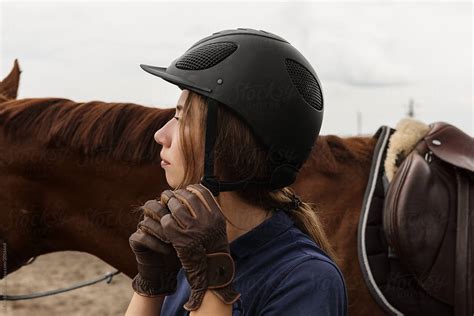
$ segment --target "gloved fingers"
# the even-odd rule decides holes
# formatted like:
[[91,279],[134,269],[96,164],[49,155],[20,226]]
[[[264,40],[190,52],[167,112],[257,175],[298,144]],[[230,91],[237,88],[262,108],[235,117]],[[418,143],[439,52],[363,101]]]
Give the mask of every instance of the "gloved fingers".
[[163,229],[163,231],[167,238],[172,241],[173,247],[182,246],[177,244],[177,242],[181,236],[182,234],[183,229],[179,226],[171,214],[167,214],[161,218],[161,225]]
[[192,217],[196,220],[196,218],[201,221],[206,218],[208,218],[211,213],[203,200],[199,198],[196,194],[186,189],[181,189],[174,191],[175,197],[179,199],[188,209]]
[[143,220],[138,224],[138,228],[139,228],[149,234],[154,236],[158,238],[164,242],[169,244],[170,242],[169,240],[164,233],[160,222],[161,216],[160,219],[156,220],[146,215],[145,215]]
[[159,201],[155,199],[145,202],[145,203],[142,207],[144,214],[154,219],[155,220],[160,221],[161,217],[169,213],[170,213],[165,204],[163,204]]
[[166,190],[162,192],[160,196],[160,200],[163,205],[167,205],[169,199],[174,196],[174,195],[173,191],[169,190]]
[[208,208],[209,212],[213,213],[217,211],[218,212],[222,215],[223,215],[222,208],[221,210],[220,206],[211,192],[206,187],[201,184],[191,184],[186,187],[186,189],[194,193],[202,202]]
[[139,229],[134,233],[130,236],[129,241],[130,246],[135,253],[141,253],[148,252],[150,249],[156,252],[160,253],[164,253],[169,252],[171,255],[171,251],[170,245],[164,243],[160,240],[150,235]]
[[[173,192],[173,196],[169,197],[167,203],[167,207],[170,211],[172,217],[181,228],[182,230],[186,230],[195,220],[191,214],[188,208],[182,201],[182,199],[179,199]],[[165,190],[166,194],[168,194],[167,190]]]
[[[199,245],[195,245],[194,241],[199,236],[195,233],[179,226],[172,214],[168,214],[163,216],[161,220],[161,224],[163,228],[163,231],[166,236],[171,242],[172,245],[177,252],[179,257],[187,257],[190,255],[190,251],[195,256],[198,251]],[[202,256],[206,255],[205,254],[205,250],[202,246]]]

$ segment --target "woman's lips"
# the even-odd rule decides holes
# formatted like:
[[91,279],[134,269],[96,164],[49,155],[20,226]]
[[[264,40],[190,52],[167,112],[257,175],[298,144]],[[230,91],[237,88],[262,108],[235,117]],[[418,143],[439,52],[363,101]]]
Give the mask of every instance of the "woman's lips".
[[160,155],[161,161],[161,167],[164,167],[170,165],[170,163],[162,157],[161,153]]

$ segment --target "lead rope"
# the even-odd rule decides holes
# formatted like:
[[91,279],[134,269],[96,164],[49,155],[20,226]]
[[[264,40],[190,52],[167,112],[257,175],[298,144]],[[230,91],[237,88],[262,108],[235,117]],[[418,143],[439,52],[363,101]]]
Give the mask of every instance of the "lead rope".
[[30,299],[43,297],[57,294],[62,293],[76,289],[90,285],[106,280],[109,285],[115,275],[121,272],[117,270],[115,271],[106,273],[105,275],[99,278],[90,281],[82,282],[67,288],[63,288],[59,289],[35,293],[22,295],[10,295],[0,294],[0,301],[13,301]]

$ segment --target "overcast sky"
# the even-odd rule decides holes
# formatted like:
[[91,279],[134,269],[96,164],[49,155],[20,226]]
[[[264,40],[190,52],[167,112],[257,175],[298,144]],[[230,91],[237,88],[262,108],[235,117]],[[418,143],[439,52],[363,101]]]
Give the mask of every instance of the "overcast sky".
[[325,100],[325,110],[321,134],[353,135],[358,133],[357,112],[362,116],[362,134],[373,134],[380,125],[396,126],[397,122],[406,115],[410,98],[414,99],[415,117],[426,123],[445,120],[473,136],[472,27],[472,2],[410,2],[375,1],[327,2],[162,2],[110,1],[98,3],[81,1],[43,2],[3,1],[0,7],[0,56],[1,60],[0,77],[4,77],[10,70],[14,59],[18,58],[23,71],[20,84],[19,97],[63,97],[78,101],[132,102],[148,106],[175,107],[180,93],[179,88],[140,69],[140,63],[166,67],[198,40],[220,30],[241,27],[247,27],[269,31],[285,38],[307,58],[319,76]]

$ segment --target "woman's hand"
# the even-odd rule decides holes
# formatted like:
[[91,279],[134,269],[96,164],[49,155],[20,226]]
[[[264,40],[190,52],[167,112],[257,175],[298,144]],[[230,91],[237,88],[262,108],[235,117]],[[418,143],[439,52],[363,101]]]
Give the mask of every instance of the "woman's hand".
[[214,294],[226,304],[232,304],[242,295],[234,290],[232,282],[234,278],[235,270],[234,262],[230,252],[226,231],[226,223],[221,209],[211,192],[204,186],[200,184],[192,184],[183,189],[173,191],[169,190],[162,191],[161,199],[167,206],[171,213],[161,217],[161,223],[164,233],[176,250],[191,288],[191,293],[190,297],[183,307],[190,312],[199,308],[207,289],[211,290]]
[[163,204],[156,200],[149,200],[141,207],[144,215],[143,220],[138,223],[136,232],[131,235],[129,239],[130,246],[136,257],[137,263],[138,273],[132,281],[132,286],[135,292],[143,296],[153,297],[160,295],[168,295],[176,292],[177,280],[177,275],[181,267],[181,263],[174,248],[164,234],[159,220],[165,215],[169,214],[169,210]]

